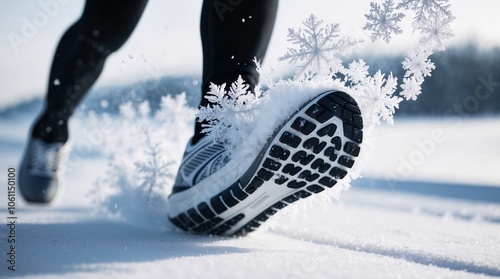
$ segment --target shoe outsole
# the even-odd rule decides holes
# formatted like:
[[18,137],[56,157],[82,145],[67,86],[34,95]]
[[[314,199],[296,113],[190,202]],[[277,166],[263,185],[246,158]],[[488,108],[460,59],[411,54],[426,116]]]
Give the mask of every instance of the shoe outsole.
[[286,121],[269,140],[246,173],[229,187],[210,199],[186,210],[174,217],[168,217],[174,225],[188,232],[213,235],[242,236],[255,230],[271,216],[290,204],[333,187],[346,176],[360,152],[360,145],[363,139],[363,122],[360,110],[355,100],[346,93],[338,91],[327,91],[308,102]]

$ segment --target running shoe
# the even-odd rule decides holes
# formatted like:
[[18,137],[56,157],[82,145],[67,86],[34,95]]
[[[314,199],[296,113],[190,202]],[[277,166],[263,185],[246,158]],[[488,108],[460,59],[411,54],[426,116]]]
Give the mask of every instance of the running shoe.
[[64,152],[64,144],[59,142],[48,143],[39,138],[31,138],[28,143],[20,168],[18,182],[21,193],[24,199],[29,202],[40,203],[48,203],[52,201],[58,191],[59,185],[59,175],[61,172],[59,165]]
[[189,232],[213,235],[236,236],[244,235],[255,230],[271,216],[290,204],[333,187],[348,174],[360,152],[360,145],[363,139],[363,122],[360,110],[355,100],[346,93],[337,91],[327,91],[308,101],[278,127],[257,155],[246,163],[230,160],[225,155],[223,144],[215,142],[207,137],[194,144],[188,143],[169,202],[168,216],[172,223],[181,229]]

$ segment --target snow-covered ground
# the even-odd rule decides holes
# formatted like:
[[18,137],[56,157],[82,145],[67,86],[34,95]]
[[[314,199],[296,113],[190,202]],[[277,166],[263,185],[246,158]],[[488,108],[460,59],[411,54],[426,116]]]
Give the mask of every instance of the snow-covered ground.
[[[382,126],[374,132],[369,159],[366,163],[362,178],[354,181],[350,190],[342,193],[339,201],[297,204],[278,213],[261,229],[243,238],[227,238],[196,236],[177,231],[168,223],[156,228],[137,219],[121,221],[97,213],[99,206],[91,202],[96,180],[104,176],[108,161],[103,153],[91,150],[85,153],[77,169],[66,175],[64,195],[58,204],[50,207],[27,205],[17,196],[16,213],[16,271],[7,270],[7,226],[2,226],[0,237],[0,277],[51,278],[355,278],[477,278],[500,277],[500,144],[500,118],[468,119],[396,119],[394,127]],[[6,195],[7,167],[17,167],[33,113],[24,114],[0,120],[0,149],[2,156],[0,167],[4,176],[1,188],[0,219],[7,223]],[[84,135],[75,132],[72,139],[77,142]]]

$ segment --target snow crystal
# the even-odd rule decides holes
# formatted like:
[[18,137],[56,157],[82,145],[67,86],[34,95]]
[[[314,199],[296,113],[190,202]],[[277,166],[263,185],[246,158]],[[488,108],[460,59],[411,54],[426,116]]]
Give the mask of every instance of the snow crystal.
[[302,23],[306,27],[303,31],[300,27],[297,31],[293,28],[289,28],[288,41],[297,46],[299,48],[288,48],[287,53],[277,59],[281,61],[287,60],[298,68],[297,79],[309,71],[318,73],[327,68],[331,68],[335,73],[342,67],[341,62],[337,56],[341,55],[345,55],[349,53],[355,45],[361,42],[347,37],[343,37],[339,38],[340,26],[338,23],[333,23],[323,26],[323,20],[319,20],[316,16],[311,15]]
[[247,136],[247,126],[258,113],[256,108],[260,101],[258,94],[260,92],[253,93],[249,91],[249,87],[244,81],[240,75],[237,80],[232,84],[229,91],[225,90],[226,84],[219,86],[211,83],[210,89],[206,97],[212,105],[208,107],[201,108],[197,114],[199,121],[208,121],[210,124],[205,126],[203,131],[212,136],[214,140],[222,142],[226,144],[226,148],[233,150],[242,144],[241,143]]
[[[128,102],[120,106],[120,116],[112,121],[114,137],[105,137],[103,145],[105,153],[108,157],[108,167],[105,174],[96,181],[94,190],[89,195],[98,206],[100,212],[105,215],[132,223],[139,223],[151,228],[164,230],[168,223],[165,217],[167,198],[170,193],[174,178],[181,160],[182,152],[192,130],[194,119],[195,109],[188,107],[186,103],[186,95],[182,93],[173,98],[169,96],[162,97],[159,110],[153,115],[149,103],[146,101],[138,105]],[[95,116],[89,118],[99,122],[106,121]]]
[[372,36],[372,40],[374,41],[380,38],[384,39],[388,43],[391,39],[391,34],[393,33],[397,35],[403,33],[402,29],[398,24],[405,16],[405,14],[400,12],[398,13],[395,12],[394,2],[391,0],[386,0],[382,5],[382,7],[378,4],[374,2],[369,3],[371,7],[370,14],[365,15],[368,21],[365,25],[364,29],[373,31]]
[[397,78],[392,76],[391,73],[386,79],[380,70],[372,77],[368,77],[363,81],[362,85],[358,85],[353,88],[358,94],[355,94],[356,97],[361,98],[359,106],[366,107],[364,111],[369,113],[364,114],[365,123],[368,127],[380,124],[380,119],[385,120],[388,124],[393,124],[393,115],[402,100],[399,96],[394,96],[394,92],[397,86]]
[[435,15],[427,20],[426,24],[422,26],[421,30],[422,36],[420,40],[421,43],[428,46],[428,48],[435,48],[438,50],[445,50],[446,41],[455,36],[450,26],[454,18],[450,17],[440,17]]

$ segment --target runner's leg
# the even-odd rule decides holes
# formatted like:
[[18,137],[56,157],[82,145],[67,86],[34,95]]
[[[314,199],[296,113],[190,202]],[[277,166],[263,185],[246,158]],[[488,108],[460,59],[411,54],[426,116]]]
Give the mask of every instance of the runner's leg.
[[[278,0],[260,0],[244,1],[240,0],[230,1],[219,1],[205,0],[203,3],[200,27],[203,51],[202,99],[199,106],[205,106],[209,103],[204,96],[209,90],[210,83],[221,84],[226,83],[227,87],[241,75],[252,91],[258,82],[259,77],[253,60],[255,56],[259,61],[263,60],[270,40],[277,12]],[[194,143],[202,137],[201,132],[202,128],[200,123],[196,123]]]
[[41,138],[47,142],[66,142],[69,136],[67,122],[72,113],[89,89],[96,81],[102,71],[106,58],[121,47],[129,37],[139,20],[148,1],[144,0],[87,0],[81,18],[68,29],[60,41],[55,54],[50,74],[48,89],[44,111],[35,124],[31,136]]

